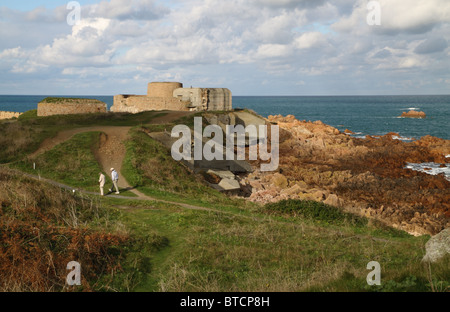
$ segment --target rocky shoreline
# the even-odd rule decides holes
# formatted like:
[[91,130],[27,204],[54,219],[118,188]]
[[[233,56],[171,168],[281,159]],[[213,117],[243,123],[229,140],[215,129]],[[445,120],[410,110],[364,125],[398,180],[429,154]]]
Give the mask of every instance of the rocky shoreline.
[[269,116],[266,120],[268,124],[278,124],[280,128],[280,164],[278,172],[259,172],[259,161],[251,162],[255,172],[240,177],[241,195],[252,201],[262,203],[275,202],[285,199],[299,199],[320,201],[366,217],[373,218],[417,236],[426,234],[434,235],[450,226],[450,182],[442,175],[430,175],[405,168],[406,163],[436,162],[444,165],[450,162],[450,158],[446,157],[450,152],[450,141],[428,136],[412,142],[404,142],[397,139],[400,135],[393,133],[378,137],[355,138],[321,122],[299,121],[293,115],[284,116]]

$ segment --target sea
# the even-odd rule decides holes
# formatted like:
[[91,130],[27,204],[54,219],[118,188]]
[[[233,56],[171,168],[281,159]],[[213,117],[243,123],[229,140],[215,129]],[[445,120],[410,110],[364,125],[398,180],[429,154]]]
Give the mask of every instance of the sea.
[[[430,135],[445,139],[450,139],[450,95],[417,95],[403,96],[233,96],[233,108],[248,108],[265,117],[269,115],[293,115],[300,120],[314,121],[319,120],[342,131],[348,129],[354,132],[355,136],[362,137],[369,135],[383,135],[390,132],[399,133],[399,139],[407,140],[419,139],[423,136]],[[0,111],[8,111],[23,112],[37,108],[37,103],[48,96],[20,95],[0,95]],[[400,118],[401,113],[410,110],[423,111],[428,115],[426,119]],[[113,96],[66,96],[70,97],[93,98],[105,102],[109,109],[113,104]]]
[[[348,129],[354,132],[353,136],[363,138],[367,135],[379,136],[392,132],[398,133],[397,140],[410,141],[429,135],[450,140],[450,95],[399,95],[397,96],[233,96],[233,107],[250,109],[265,117],[272,115],[294,115],[298,120],[315,121],[319,120],[342,131]],[[23,112],[37,108],[37,103],[48,96],[22,95],[0,95],[0,111],[8,111]],[[439,168],[430,162],[426,164],[408,164],[408,168],[421,171],[427,168],[426,172],[432,174],[444,173],[446,178],[450,180],[450,164],[447,164],[447,168]],[[402,113],[410,110],[423,111],[428,116],[424,119],[404,118],[399,117]],[[66,96],[68,97],[93,98],[107,103],[109,109],[113,104],[113,96]],[[434,170],[429,170],[430,166]]]

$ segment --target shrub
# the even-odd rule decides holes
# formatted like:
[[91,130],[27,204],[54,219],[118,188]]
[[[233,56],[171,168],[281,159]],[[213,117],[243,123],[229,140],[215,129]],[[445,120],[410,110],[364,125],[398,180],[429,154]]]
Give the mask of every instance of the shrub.
[[19,116],[18,120],[25,120],[35,118],[37,118],[37,109],[33,109],[35,110],[30,110],[23,113]]
[[348,213],[342,211],[341,209],[327,205],[323,203],[314,201],[297,200],[293,200],[283,200],[276,203],[270,203],[265,205],[264,209],[270,213],[283,214],[287,214],[296,216],[300,216],[320,222],[338,225],[349,223],[356,226],[365,226],[367,223],[367,219]]

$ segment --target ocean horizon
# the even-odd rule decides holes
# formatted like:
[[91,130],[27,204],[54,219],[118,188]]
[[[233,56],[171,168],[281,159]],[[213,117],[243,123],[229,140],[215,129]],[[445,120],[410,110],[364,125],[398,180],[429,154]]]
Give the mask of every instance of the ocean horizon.
[[[357,95],[343,96],[326,96],[233,96],[233,108],[248,108],[265,117],[269,115],[293,115],[300,120],[315,121],[319,120],[342,131],[348,129],[354,132],[354,137],[364,137],[368,135],[383,135],[390,132],[398,133],[400,139],[408,141],[428,135],[450,140],[450,95],[385,95],[381,96]],[[37,108],[37,103],[49,96],[87,98],[92,98],[105,102],[109,109],[113,104],[113,96],[105,95],[91,95],[87,96],[73,95],[0,95],[0,111],[6,111],[23,112]],[[398,117],[404,112],[409,110],[424,111],[427,115],[426,119],[403,118]]]

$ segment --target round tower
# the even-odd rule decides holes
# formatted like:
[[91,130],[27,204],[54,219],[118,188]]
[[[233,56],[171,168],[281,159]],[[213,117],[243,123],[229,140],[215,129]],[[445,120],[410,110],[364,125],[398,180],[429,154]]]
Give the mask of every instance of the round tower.
[[179,82],[152,82],[148,84],[148,89],[147,96],[152,97],[172,98],[173,96],[173,92],[175,89],[182,88],[183,84]]

